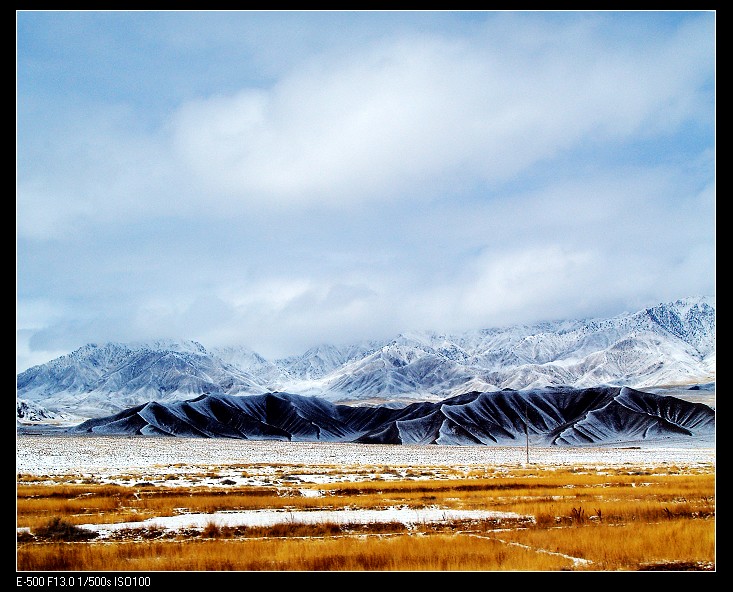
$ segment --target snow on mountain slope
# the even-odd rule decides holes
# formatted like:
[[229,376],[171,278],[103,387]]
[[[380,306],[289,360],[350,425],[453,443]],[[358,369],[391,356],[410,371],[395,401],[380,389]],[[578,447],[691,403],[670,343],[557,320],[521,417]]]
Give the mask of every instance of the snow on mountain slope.
[[623,387],[618,396],[600,408],[589,411],[582,420],[566,427],[555,437],[555,443],[577,446],[596,443],[600,441],[608,443],[628,442],[663,439],[675,439],[691,437],[695,434],[713,436],[714,432],[714,411],[699,412],[704,406],[695,406],[691,404],[680,404],[680,400],[673,397],[664,397],[650,396],[646,393]]
[[321,378],[343,365],[347,360],[346,354],[336,347],[328,344],[322,344],[307,351],[301,356],[286,359],[280,361],[281,367],[286,368],[288,373],[295,378],[307,380],[316,380]]
[[123,409],[144,401],[163,401],[188,399],[201,394],[212,392],[262,393],[266,391],[254,377],[212,356],[201,345],[194,342],[157,342],[129,344],[110,343],[100,346],[90,344],[44,365],[33,367],[17,377],[17,395],[35,402],[42,401],[44,406],[53,411],[70,411],[76,414],[91,416]]
[[424,445],[515,445],[530,437],[536,446],[596,446],[614,443],[689,441],[695,439],[712,442],[715,434],[715,412],[708,406],[620,387],[600,387],[591,389],[550,389],[525,392],[509,391],[486,393],[468,393],[436,403],[421,402],[399,409],[384,407],[354,407],[334,404],[322,399],[286,393],[247,396],[206,395],[190,401],[160,404],[153,402],[138,406],[109,417],[89,420],[69,429],[69,433],[164,435],[184,437],[222,437],[261,440],[347,442]]
[[73,418],[66,414],[53,412],[38,404],[24,399],[17,399],[17,424],[48,423],[64,423],[72,421],[77,424],[81,418]]
[[226,363],[256,378],[257,381],[265,383],[273,387],[292,379],[291,373],[277,365],[276,363],[269,361],[249,348],[242,346],[233,347],[221,347],[211,348],[209,351],[215,356]]
[[398,341],[386,345],[370,355],[346,365],[329,375],[323,383],[323,396],[333,400],[339,400],[348,397],[355,399],[362,399],[372,397],[391,398],[403,396],[414,398],[425,398],[438,393],[446,393],[462,384],[466,384],[474,378],[474,373],[436,352],[419,347],[406,345]]
[[245,346],[207,349],[195,341],[162,341],[131,344],[91,344],[41,366],[31,368],[17,376],[17,396],[41,403],[51,411],[68,411],[88,417],[97,417],[147,402],[184,400],[208,393],[253,394],[284,391],[319,397],[335,402],[382,402],[437,401],[463,392],[532,389],[562,385],[578,387],[609,385],[642,388],[661,385],[715,382],[715,297],[683,299],[606,319],[571,320],[470,331],[455,336],[428,331],[404,333],[386,342],[364,342],[343,346],[319,345],[298,356],[270,361]]
[[322,344],[307,350],[303,355],[280,359],[275,362],[286,374],[295,380],[308,381],[319,380],[347,364],[370,354],[383,345],[375,342],[365,342],[341,347],[330,344]]
[[[349,366],[345,366],[326,377],[324,395],[333,400],[367,397],[388,397],[412,392],[415,396],[451,394],[462,390],[461,385],[476,384],[490,385],[497,389],[509,388],[522,389],[554,385],[591,386],[601,384],[640,386],[676,383],[710,382],[715,377],[715,298],[699,298],[682,300],[610,319],[548,323],[471,332],[456,337],[428,332],[403,335],[370,356]],[[420,372],[425,378],[413,381],[416,357],[424,358]],[[386,364],[374,364],[377,358],[386,359]]]

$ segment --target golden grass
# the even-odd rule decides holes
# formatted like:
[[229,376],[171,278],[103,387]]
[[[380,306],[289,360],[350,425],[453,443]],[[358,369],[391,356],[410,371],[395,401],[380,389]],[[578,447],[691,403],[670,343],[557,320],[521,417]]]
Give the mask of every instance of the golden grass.
[[[171,516],[184,509],[207,513],[225,510],[241,510],[280,507],[284,500],[276,489],[254,487],[223,490],[213,490],[209,488],[185,487],[173,489],[146,485],[140,486],[80,485],[28,485],[24,482],[17,485],[17,527],[35,527],[52,516],[59,516],[74,524],[88,523],[93,515],[95,522],[124,522],[144,519],[155,516]],[[302,508],[309,505],[307,500],[303,500]],[[294,506],[298,506],[298,498],[293,498]]]
[[[67,524],[132,521],[184,512],[209,513],[223,510],[377,508],[394,506],[455,508],[493,510],[531,516],[535,522],[528,528],[526,521],[447,522],[408,528],[401,524],[369,524],[352,526],[287,524],[264,528],[219,526],[211,522],[203,531],[170,535],[158,530],[124,532],[109,541],[63,542],[43,540],[26,535],[18,538],[17,557],[19,570],[233,570],[244,571],[267,570],[495,570],[518,571],[591,570],[633,570],[663,564],[715,565],[715,468],[614,469],[600,470],[534,467],[495,471],[490,468],[463,472],[439,469],[399,470],[404,477],[364,481],[364,472],[344,473],[351,481],[318,485],[299,482],[297,476],[307,471],[302,467],[261,467],[289,480],[276,486],[171,487],[167,486],[50,483],[19,477],[17,488],[17,524],[37,531],[61,516]],[[319,474],[337,475],[338,467],[320,467]],[[317,489],[320,497],[302,496],[302,489]],[[144,545],[130,543],[134,540],[147,539]],[[386,474],[388,467],[376,468]]]
[[534,548],[553,549],[561,553],[593,561],[593,569],[606,570],[636,569],[645,564],[656,564],[690,562],[715,562],[715,521],[708,519],[677,519],[658,522],[630,522],[618,525],[590,524],[573,528],[530,529],[502,532],[498,538],[528,545]]
[[572,561],[558,556],[537,553],[518,546],[510,546],[493,540],[455,535],[436,535],[427,537],[402,536],[398,537],[274,539],[254,540],[156,541],[145,544],[131,543],[48,544],[32,552],[26,546],[18,550],[19,570],[63,570],[80,569],[94,571],[109,570],[112,565],[121,570],[165,571],[170,570],[203,571],[285,571],[392,570],[409,571],[432,570],[526,570],[529,564],[540,570],[572,569]]

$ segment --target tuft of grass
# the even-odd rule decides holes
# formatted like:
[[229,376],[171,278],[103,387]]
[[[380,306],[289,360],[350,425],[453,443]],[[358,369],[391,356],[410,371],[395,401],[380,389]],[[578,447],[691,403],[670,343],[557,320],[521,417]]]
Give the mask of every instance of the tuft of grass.
[[222,538],[226,530],[214,522],[209,522],[204,528],[201,533],[202,538]]
[[99,535],[95,532],[80,528],[63,520],[59,517],[52,517],[46,524],[35,529],[33,533],[36,539],[48,541],[58,541],[71,542],[86,541],[97,537]]

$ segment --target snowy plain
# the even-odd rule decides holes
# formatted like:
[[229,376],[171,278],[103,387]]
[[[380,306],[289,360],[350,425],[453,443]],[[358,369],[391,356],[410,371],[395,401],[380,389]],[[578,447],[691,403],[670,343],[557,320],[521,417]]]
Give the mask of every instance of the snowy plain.
[[[454,467],[488,467],[517,466],[526,462],[525,446],[506,447],[478,446],[401,445],[314,442],[292,442],[225,439],[201,439],[131,436],[55,436],[18,434],[16,440],[16,472],[20,474],[45,475],[113,476],[137,471],[143,474],[174,473],[213,465],[222,470],[231,465],[252,464],[274,466],[279,464],[304,466],[335,465],[346,467],[364,466],[417,467],[449,466]],[[615,467],[625,465],[652,467],[667,465],[701,466],[715,464],[715,447],[708,442],[704,446],[676,442],[668,447],[661,443],[622,447],[530,447],[529,458],[531,464],[546,466],[572,466]]]

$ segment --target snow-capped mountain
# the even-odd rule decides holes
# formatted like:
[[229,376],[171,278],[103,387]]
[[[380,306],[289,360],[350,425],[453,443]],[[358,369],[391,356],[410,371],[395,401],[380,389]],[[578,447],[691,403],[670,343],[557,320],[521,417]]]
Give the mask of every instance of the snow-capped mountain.
[[404,334],[325,374],[318,382],[318,394],[333,401],[364,400],[375,402],[408,397],[424,400],[432,400],[473,390],[525,389],[556,385],[587,387],[603,384],[645,387],[666,384],[686,384],[715,381],[715,298],[697,298],[682,300],[607,319],[568,321],[469,332],[459,335],[447,335],[430,332]]
[[17,376],[17,392],[19,397],[38,402],[53,411],[68,411],[88,417],[94,417],[136,405],[143,401],[160,401],[183,400],[211,392],[240,393],[262,393],[268,391],[252,375],[229,364],[205,350],[203,346],[195,342],[158,342],[130,344],[110,343],[102,345],[90,344],[43,365],[33,367]]
[[319,398],[283,393],[249,396],[207,395],[185,402],[143,404],[109,417],[92,419],[70,429],[70,433],[117,434],[194,437],[222,437],[259,440],[350,442],[390,444],[490,445],[517,445],[531,437],[534,446],[580,446],[643,442],[681,442],[694,440],[715,441],[715,412],[706,405],[634,390],[627,387],[599,387],[591,389],[562,388],[519,392],[466,393],[437,403],[421,402],[399,409],[384,407],[337,405]]
[[[66,414],[53,412],[36,403],[23,399],[17,399],[17,421],[18,425],[24,424],[45,423],[64,423],[74,419]],[[78,423],[78,417],[76,423]]]
[[715,297],[688,298],[605,319],[574,320],[478,330],[457,335],[422,332],[405,333],[385,342],[367,342],[344,346],[320,345],[299,356],[270,361],[245,346],[207,349],[200,343],[163,341],[132,344],[90,344],[46,364],[31,368],[17,376],[17,396],[43,404],[50,411],[68,411],[87,417],[98,417],[151,401],[163,402],[187,400],[208,393],[253,395],[276,391],[316,396],[332,402],[383,403],[398,401],[436,401],[468,392],[533,389],[554,386],[588,388],[603,385],[645,388],[662,385],[715,382]]

